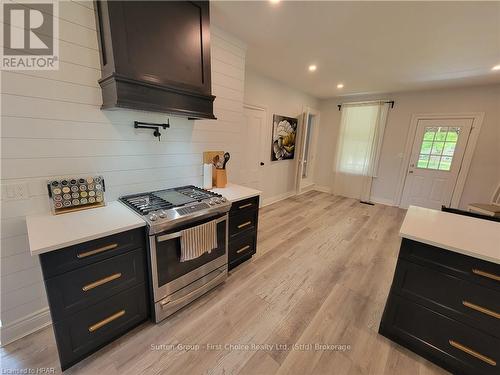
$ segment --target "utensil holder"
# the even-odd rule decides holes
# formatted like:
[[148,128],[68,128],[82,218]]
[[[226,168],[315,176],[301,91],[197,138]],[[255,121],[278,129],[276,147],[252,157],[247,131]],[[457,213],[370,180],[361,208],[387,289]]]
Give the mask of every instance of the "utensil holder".
[[224,188],[227,184],[227,176],[226,169],[215,169],[214,180],[214,185],[218,188]]

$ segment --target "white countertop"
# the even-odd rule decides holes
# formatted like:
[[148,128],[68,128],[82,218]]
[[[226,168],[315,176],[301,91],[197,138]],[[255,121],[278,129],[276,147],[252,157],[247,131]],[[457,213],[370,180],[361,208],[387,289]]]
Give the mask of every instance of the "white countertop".
[[231,202],[235,202],[244,199],[260,195],[262,192],[258,190],[239,185],[228,183],[225,188],[214,188],[210,190],[216,193],[220,194]]
[[108,203],[103,207],[56,215],[49,213],[41,215],[29,216],[26,219],[31,255],[37,255],[87,241],[136,228],[146,225],[145,221],[131,210],[124,205],[117,201]]
[[497,222],[429,209],[420,207],[410,206],[408,210],[400,231],[402,237],[421,242],[494,263],[500,264],[500,222]]

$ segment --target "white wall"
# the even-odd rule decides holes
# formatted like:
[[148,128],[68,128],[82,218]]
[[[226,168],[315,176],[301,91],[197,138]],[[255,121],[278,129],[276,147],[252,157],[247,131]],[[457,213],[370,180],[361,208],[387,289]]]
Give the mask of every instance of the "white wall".
[[263,169],[262,178],[263,201],[265,204],[285,197],[294,194],[295,190],[295,159],[289,160],[271,162],[272,119],[274,114],[282,115],[290,117],[300,117],[305,107],[317,108],[319,104],[317,99],[294,89],[282,83],[269,78],[247,69],[245,73],[244,103],[265,108],[267,113],[264,142],[264,155],[261,156],[266,165],[261,168]]
[[124,110],[100,111],[101,95],[97,81],[101,75],[94,15],[91,2],[60,2],[60,70],[44,72],[2,72],[2,125],[1,130],[2,162],[1,185],[24,183],[29,192],[28,200],[1,200],[1,302],[2,344],[48,323],[47,302],[38,259],[29,255],[25,221],[25,215],[48,212],[49,207],[45,184],[48,179],[71,175],[103,174],[106,181],[106,198],[109,202],[124,194],[187,184],[202,184],[202,152],[206,150],[227,150],[233,155],[228,166],[230,179],[237,182],[240,159],[245,60],[245,48],[243,44],[220,30],[212,28],[212,89],[217,98],[215,102],[215,114],[218,120],[191,121],[186,119],[170,117],[171,128],[164,131],[160,142],[147,130],[133,130],[133,120],[164,122],[168,116],[163,114]]
[[381,153],[379,175],[374,182],[372,192],[374,200],[391,204],[396,203],[397,188],[402,156],[404,150],[412,114],[419,113],[450,113],[481,112],[485,113],[484,121],[460,203],[460,207],[465,208],[469,202],[486,202],[490,199],[494,189],[500,181],[500,85],[490,85],[486,86],[404,93],[388,95],[362,96],[324,100],[320,103],[321,116],[319,153],[315,176],[317,185],[331,186],[333,177],[332,170],[332,162],[335,152],[340,116],[337,105],[343,102],[386,98],[395,100],[395,107],[390,110]]

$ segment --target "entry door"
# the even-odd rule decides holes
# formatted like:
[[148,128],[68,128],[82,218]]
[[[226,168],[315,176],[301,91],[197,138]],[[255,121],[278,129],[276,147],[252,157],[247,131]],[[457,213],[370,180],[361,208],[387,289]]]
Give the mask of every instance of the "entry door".
[[262,160],[262,141],[265,127],[266,111],[251,107],[245,107],[244,112],[246,123],[246,137],[243,144],[245,145],[243,173],[242,179],[245,185],[262,191],[262,168],[264,164]]
[[406,208],[410,205],[439,209],[444,205],[449,206],[451,201],[472,126],[473,119],[423,119],[418,121],[411,155],[403,192],[401,207]]

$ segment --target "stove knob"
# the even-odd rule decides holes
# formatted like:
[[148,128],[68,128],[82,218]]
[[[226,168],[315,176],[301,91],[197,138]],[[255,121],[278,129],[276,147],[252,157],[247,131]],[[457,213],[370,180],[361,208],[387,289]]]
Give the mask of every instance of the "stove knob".
[[221,197],[220,199],[222,203],[226,202],[228,200],[224,197]]
[[158,218],[159,217],[155,214],[151,214],[153,215],[150,215],[149,219],[152,221],[156,221]]
[[161,211],[159,214],[160,219],[161,218],[165,218],[166,216],[166,212],[165,211]]

